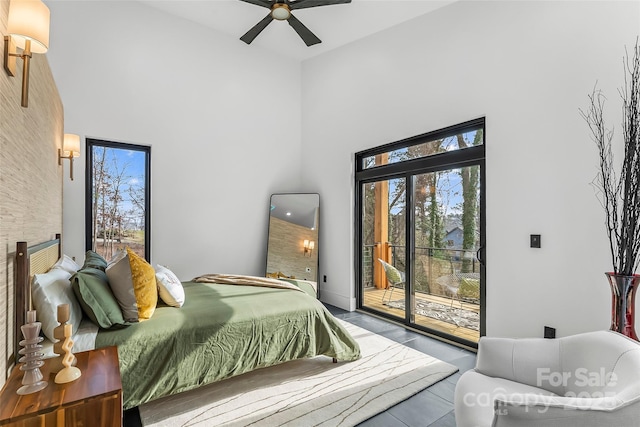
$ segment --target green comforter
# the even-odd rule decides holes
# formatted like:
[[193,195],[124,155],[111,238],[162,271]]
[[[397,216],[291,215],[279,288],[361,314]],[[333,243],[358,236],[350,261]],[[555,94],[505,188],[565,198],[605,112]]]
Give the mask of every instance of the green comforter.
[[217,284],[184,282],[185,304],[180,308],[159,305],[151,319],[122,329],[100,331],[96,340],[96,348],[118,345],[125,409],[165,396],[188,390],[229,377],[296,359],[325,355],[341,361],[351,361],[360,358],[359,345],[318,300],[303,292],[292,290]]

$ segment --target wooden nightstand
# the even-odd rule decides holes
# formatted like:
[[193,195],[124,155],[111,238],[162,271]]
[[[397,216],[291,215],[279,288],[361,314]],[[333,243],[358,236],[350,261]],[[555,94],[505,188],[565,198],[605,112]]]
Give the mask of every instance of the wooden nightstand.
[[75,354],[78,361],[76,366],[81,370],[83,376],[72,382],[60,385],[54,382],[55,374],[50,374],[48,360],[41,369],[43,376],[48,379],[48,387],[38,392],[21,396],[15,393],[21,385],[23,372],[15,367],[0,394],[0,426],[23,427],[39,426],[108,427],[122,426],[122,390],[117,347],[108,347]]

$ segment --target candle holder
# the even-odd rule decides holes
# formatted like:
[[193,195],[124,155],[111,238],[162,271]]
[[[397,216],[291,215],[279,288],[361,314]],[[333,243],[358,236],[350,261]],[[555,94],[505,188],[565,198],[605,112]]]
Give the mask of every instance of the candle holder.
[[71,337],[72,333],[72,325],[67,323],[64,327],[64,337],[65,337],[62,349],[65,353],[62,362],[64,368],[57,373],[54,380],[58,384],[66,383],[78,379],[81,375],[80,369],[71,365],[75,358],[71,351],[73,344]]
[[40,343],[44,338],[39,335],[41,327],[41,323],[36,321],[36,313],[34,309],[27,312],[27,323],[20,328],[25,339],[18,343],[25,348],[20,349],[18,353],[23,356],[19,360],[22,364],[19,369],[24,372],[22,383],[23,385],[17,390],[17,394],[22,395],[30,394],[41,390],[47,387],[48,382],[43,380],[43,376],[39,368],[43,366],[43,358],[44,354],[40,351],[43,347]]
[[[54,328],[53,333],[54,339],[59,340],[53,344],[53,351],[57,356],[51,359],[49,363],[51,373],[57,373],[65,367],[62,362],[64,353],[63,346],[65,338],[64,333],[64,328],[70,318],[69,304],[61,304],[57,306],[57,320],[59,324],[58,326]],[[76,356],[73,356],[72,366],[75,366],[77,362]]]

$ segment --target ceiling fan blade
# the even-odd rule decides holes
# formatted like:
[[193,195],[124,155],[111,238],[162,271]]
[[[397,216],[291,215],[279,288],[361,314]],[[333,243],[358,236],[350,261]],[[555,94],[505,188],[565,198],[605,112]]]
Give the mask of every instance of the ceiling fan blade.
[[290,9],[290,10],[294,10],[315,7],[332,5],[350,3],[352,0],[300,0],[296,1],[288,1],[287,3]]
[[250,44],[266,27],[273,19],[270,12],[266,17],[244,34],[240,39],[241,40],[248,44]]
[[291,27],[295,30],[305,43],[308,47],[316,44],[321,43],[321,40],[316,36],[305,26],[296,18],[291,14],[287,21]]
[[270,9],[273,3],[271,1],[267,0],[239,0],[241,1],[252,4],[268,8]]

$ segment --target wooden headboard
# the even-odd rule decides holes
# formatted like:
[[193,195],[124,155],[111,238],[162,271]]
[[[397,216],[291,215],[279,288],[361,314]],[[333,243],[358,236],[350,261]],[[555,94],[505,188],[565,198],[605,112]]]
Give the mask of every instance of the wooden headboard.
[[14,342],[14,351],[15,363],[17,364],[19,358],[18,353],[20,348],[19,343],[22,339],[21,326],[26,323],[26,319],[27,311],[32,309],[31,288],[31,282],[33,275],[47,272],[56,262],[61,256],[61,235],[56,233],[56,238],[33,246],[27,246],[27,242],[17,242],[16,251],[15,278],[15,293],[14,297],[15,307],[15,318],[14,325],[15,329]]

